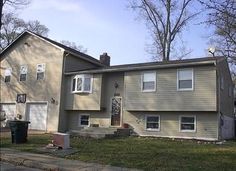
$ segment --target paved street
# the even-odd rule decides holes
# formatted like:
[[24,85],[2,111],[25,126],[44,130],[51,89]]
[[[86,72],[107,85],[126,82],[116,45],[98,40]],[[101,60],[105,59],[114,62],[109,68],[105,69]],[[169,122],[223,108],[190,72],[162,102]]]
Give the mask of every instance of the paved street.
[[1,170],[8,171],[14,171],[12,170],[21,171],[40,171],[36,169],[32,169],[29,167],[35,167],[46,170],[55,170],[74,171],[79,171],[77,170],[84,171],[135,171],[139,171],[138,169],[126,168],[118,167],[109,165],[105,165],[96,163],[89,163],[77,160],[68,160],[64,158],[61,158],[44,154],[40,154],[25,152],[19,151],[14,149],[4,148],[0,148],[1,152],[0,159],[11,163],[20,163],[27,167],[17,167],[10,165],[5,165],[1,166]]
[[0,161],[0,170],[3,171],[41,171],[43,170],[28,168],[29,167],[17,166],[13,165],[9,163],[3,162]]

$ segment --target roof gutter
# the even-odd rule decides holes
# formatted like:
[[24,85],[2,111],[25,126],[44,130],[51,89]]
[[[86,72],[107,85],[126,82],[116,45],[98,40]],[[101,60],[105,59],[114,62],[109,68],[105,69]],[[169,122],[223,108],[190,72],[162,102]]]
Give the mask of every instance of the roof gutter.
[[72,72],[65,73],[65,75],[83,74],[103,73],[112,72],[120,72],[141,70],[156,69],[174,68],[181,67],[199,66],[210,65],[216,65],[216,61],[214,60],[215,61],[211,60],[213,61],[207,61],[193,62],[187,63],[169,64],[158,65],[144,66],[135,66],[116,68],[105,68],[92,70],[88,70]]

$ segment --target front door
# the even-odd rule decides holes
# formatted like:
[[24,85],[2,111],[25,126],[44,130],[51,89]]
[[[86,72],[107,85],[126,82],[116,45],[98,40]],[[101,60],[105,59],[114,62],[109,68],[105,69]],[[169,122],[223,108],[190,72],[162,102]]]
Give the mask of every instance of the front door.
[[120,126],[121,124],[121,114],[122,110],[121,105],[122,105],[121,101],[121,97],[113,97],[111,101],[111,126]]

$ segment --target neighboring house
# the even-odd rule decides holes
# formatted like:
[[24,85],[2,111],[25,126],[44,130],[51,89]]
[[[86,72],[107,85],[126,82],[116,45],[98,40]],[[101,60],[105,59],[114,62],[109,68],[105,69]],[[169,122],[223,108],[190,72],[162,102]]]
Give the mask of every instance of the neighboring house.
[[[99,61],[85,54],[76,51],[63,45],[46,38],[37,35],[31,32],[26,31],[21,35],[9,46],[0,54],[1,73],[0,94],[0,101],[2,109],[7,115],[8,120],[14,119],[19,114],[23,115],[23,119],[31,121],[30,128],[33,129],[49,131],[57,131],[61,128],[64,129],[65,122],[64,115],[64,98],[63,89],[65,84],[64,73],[80,69],[82,70],[87,69],[95,68],[103,66]],[[26,95],[26,103],[16,103],[17,94],[19,99],[21,94]]]
[[[109,127],[122,127],[124,123],[130,125],[139,136],[171,137],[182,138],[191,138],[213,140],[232,138],[234,134],[233,93],[233,85],[226,59],[222,57],[210,58],[189,59],[180,61],[156,62],[110,66],[110,57],[105,53],[100,56],[100,61],[62,45],[47,38],[42,37],[30,32],[25,32],[12,44],[1,53],[1,106],[6,112],[9,118],[16,117],[16,114],[22,114],[24,119],[31,121],[30,128],[48,131],[67,131],[83,129],[90,126]],[[24,102],[24,96],[18,94],[26,94],[26,103],[19,103],[15,103],[17,95]]]
[[[234,80],[234,113],[235,113],[235,117],[236,117],[236,79]],[[236,118],[235,119],[236,119]]]

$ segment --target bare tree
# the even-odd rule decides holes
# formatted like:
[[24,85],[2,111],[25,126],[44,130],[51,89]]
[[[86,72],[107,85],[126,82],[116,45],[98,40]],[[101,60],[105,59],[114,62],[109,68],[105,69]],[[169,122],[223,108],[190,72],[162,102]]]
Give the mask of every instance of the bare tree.
[[8,13],[3,16],[3,20],[4,24],[2,27],[1,33],[0,36],[0,51],[2,50],[14,41],[17,37],[20,34],[25,30],[29,30],[35,33],[43,36],[47,36],[47,34],[49,31],[49,29],[45,26],[39,23],[41,22],[37,21],[32,21],[26,22],[23,20],[17,17],[13,14],[12,13]]
[[3,0],[0,0],[0,29],[1,31],[2,23],[2,19],[3,11],[2,13],[3,9]]
[[82,45],[78,45],[74,42],[72,42],[65,40],[61,40],[63,41],[59,41],[66,46],[67,46],[78,51],[83,53],[87,53],[87,49],[85,49]]
[[31,21],[25,22],[25,30],[28,30],[40,35],[44,36],[45,37],[49,36],[48,35],[49,30],[46,26],[42,24],[37,20],[33,20]]
[[208,16],[207,21],[204,22],[209,26],[214,28],[214,32],[210,39],[211,44],[213,44],[216,48],[216,55],[221,55],[228,57],[228,61],[231,67],[232,75],[233,73],[236,77],[236,1],[234,0],[213,0],[205,1],[199,0],[204,6]]
[[156,50],[156,54],[161,56],[162,60],[166,61],[170,60],[171,54],[173,48],[173,43],[176,39],[177,35],[179,35],[188,22],[198,14],[196,13],[190,13],[189,7],[194,0],[137,0],[133,0],[131,6],[134,10],[138,10],[147,23],[152,34],[153,40],[153,44]]
[[0,30],[1,30],[3,22],[2,23],[3,12],[3,8],[7,6],[14,9],[18,9],[29,4],[30,2],[30,0],[0,0]]

